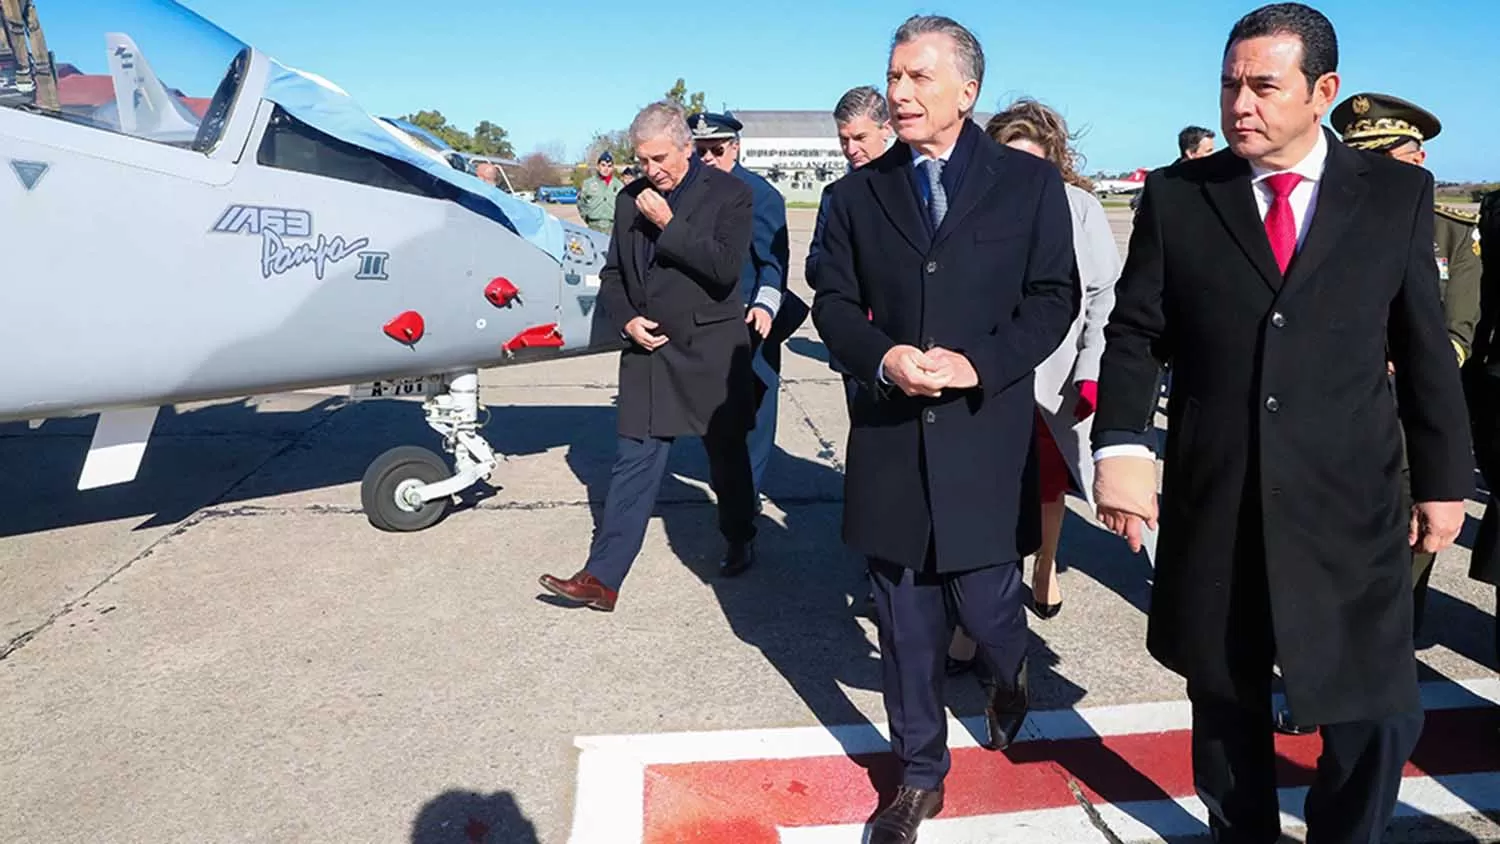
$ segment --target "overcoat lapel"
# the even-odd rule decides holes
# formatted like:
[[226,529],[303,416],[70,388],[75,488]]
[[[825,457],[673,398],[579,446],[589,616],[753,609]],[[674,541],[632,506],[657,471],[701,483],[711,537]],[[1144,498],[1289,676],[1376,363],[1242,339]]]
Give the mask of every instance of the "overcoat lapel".
[[1303,245],[1289,267],[1282,295],[1306,281],[1332,253],[1356,214],[1368,188],[1362,174],[1368,169],[1359,156],[1334,139],[1330,139],[1329,150],[1312,220]]
[[1228,160],[1223,173],[1205,182],[1203,189],[1222,222],[1266,283],[1274,291],[1279,291],[1283,281],[1254,198],[1249,164],[1245,160],[1226,152]]
[[974,211],[985,196],[992,190],[998,179],[998,157],[986,145],[973,144],[970,153],[971,157],[955,197],[952,201],[935,236],[933,247],[938,246],[963,223],[964,219]]
[[897,142],[877,163],[880,169],[874,178],[870,179],[871,188],[878,202],[892,223],[905,239],[919,252],[925,255],[930,249],[932,236],[910,181],[910,176],[907,171],[911,161],[911,150],[906,144]]

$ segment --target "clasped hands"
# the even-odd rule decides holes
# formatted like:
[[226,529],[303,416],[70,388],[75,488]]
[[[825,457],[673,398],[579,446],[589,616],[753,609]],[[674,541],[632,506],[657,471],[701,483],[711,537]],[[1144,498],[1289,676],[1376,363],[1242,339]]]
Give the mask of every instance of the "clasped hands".
[[979,385],[978,375],[971,362],[963,354],[940,347],[934,347],[925,352],[911,345],[897,345],[887,352],[881,363],[885,378],[908,396],[939,397],[944,389],[968,389]]
[[[624,329],[631,340],[647,351],[653,351],[669,342],[665,334],[655,334],[651,332],[659,327],[659,323],[643,316],[637,316],[628,321]],[[769,333],[772,323],[769,312],[763,308],[756,306],[750,308],[746,317],[746,323],[764,339]]]
[[[1143,544],[1144,528],[1157,529],[1158,505],[1155,458],[1120,456],[1097,461],[1093,488],[1097,514],[1101,523],[1110,531],[1126,539],[1133,553],[1138,552]],[[1465,514],[1462,500],[1417,502],[1412,508],[1408,538],[1408,545],[1420,553],[1437,553],[1454,544],[1464,523]]]

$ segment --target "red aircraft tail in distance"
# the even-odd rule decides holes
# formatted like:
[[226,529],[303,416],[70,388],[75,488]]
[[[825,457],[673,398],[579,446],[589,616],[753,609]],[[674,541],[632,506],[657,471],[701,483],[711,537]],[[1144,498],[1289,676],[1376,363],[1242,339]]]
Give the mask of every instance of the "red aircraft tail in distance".
[[1116,179],[1099,179],[1094,181],[1096,194],[1125,194],[1137,192],[1143,189],[1148,172],[1147,168],[1138,168],[1124,178]]

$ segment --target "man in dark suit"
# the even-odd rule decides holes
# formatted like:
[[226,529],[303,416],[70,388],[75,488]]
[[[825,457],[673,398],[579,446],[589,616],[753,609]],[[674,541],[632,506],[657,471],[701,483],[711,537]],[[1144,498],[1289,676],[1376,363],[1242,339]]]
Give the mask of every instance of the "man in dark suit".
[[701,112],[687,117],[697,152],[706,164],[733,175],[752,189],[754,215],[751,246],[741,271],[740,292],[746,307],[745,321],[752,327],[753,365],[756,372],[756,416],[748,442],[758,506],[762,483],[774,446],[777,420],[782,347],[787,338],[807,319],[808,306],[785,286],[789,262],[789,241],[784,198],[766,179],[739,164],[741,123],[731,115]]
[[[841,147],[850,173],[864,166],[884,153],[888,148],[893,130],[885,97],[872,86],[861,86],[848,90],[835,105],[833,115]],[[817,286],[817,268],[822,249],[823,233],[832,192],[841,180],[836,180],[826,185],[820,195],[819,205],[804,267],[804,278],[815,291]],[[829,367],[843,377],[847,401],[851,403],[858,383],[841,363],[830,355]]]
[[712,486],[718,498],[719,526],[729,546],[720,574],[734,577],[752,563],[755,507],[746,437],[754,416],[750,337],[738,291],[741,265],[748,250],[752,223],[751,191],[739,179],[704,165],[695,154],[682,108],[670,103],[656,103],[640,111],[629,131],[645,176],[621,191],[598,299],[602,319],[622,340],[618,406],[619,450],[603,514],[584,568],[567,580],[543,574],[542,587],[565,599],[607,612],[614,609],[619,589],[641,547],[675,437],[701,435],[708,455]]
[[983,52],[972,34],[948,18],[922,16],[908,19],[894,35],[888,71],[887,99],[900,142],[871,164],[843,177],[829,204],[818,271],[813,320],[832,354],[862,383],[852,405],[845,488],[844,541],[868,557],[876,595],[885,700],[893,750],[903,766],[902,782],[895,801],[875,818],[870,844],[913,841],[920,821],[942,810],[944,778],[950,766],[943,701],[944,659],[953,629],[950,606],[973,636],[991,679],[987,747],[1002,750],[1013,741],[1027,711],[1026,643],[1020,564],[1040,542],[1040,510],[1033,440],[1033,371],[1063,340],[1080,306],[1068,203],[1057,168],[1035,157],[1002,149],[970,120],[983,77]]
[[1495,244],[1500,244],[1500,190],[1482,196],[1479,231],[1482,241],[1492,244],[1487,254],[1481,248],[1482,276],[1480,319],[1476,330],[1472,357],[1467,362],[1463,370],[1476,461],[1489,491],[1485,511],[1472,552],[1470,574],[1472,578],[1496,586],[1496,617],[1495,634],[1496,656],[1500,660],[1500,497],[1495,492],[1500,489],[1500,261]]
[[[1329,20],[1306,5],[1287,3],[1259,8],[1236,23],[1224,47],[1220,119],[1228,148],[1209,157],[1176,163],[1149,176],[1106,336],[1094,434],[1097,506],[1101,520],[1139,549],[1142,525],[1157,523],[1154,423],[1163,364],[1173,367],[1159,537],[1147,645],[1158,662],[1185,677],[1193,714],[1192,754],[1197,791],[1208,807],[1215,840],[1272,844],[1280,834],[1271,709],[1272,664],[1279,663],[1293,720],[1321,727],[1323,754],[1305,806],[1309,840],[1338,844],[1378,841],[1395,807],[1402,770],[1423,725],[1412,636],[1411,548],[1435,553],[1455,540],[1472,480],[1463,394],[1444,322],[1433,250],[1433,180],[1429,172],[1343,145],[1319,124],[1338,97],[1337,40]],[[1400,472],[1403,426],[1406,433],[1415,506],[1403,509]]]

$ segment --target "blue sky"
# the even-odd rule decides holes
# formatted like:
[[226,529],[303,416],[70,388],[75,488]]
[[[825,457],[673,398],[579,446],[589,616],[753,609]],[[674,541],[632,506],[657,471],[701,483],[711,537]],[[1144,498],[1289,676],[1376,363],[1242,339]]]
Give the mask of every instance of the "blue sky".
[[[705,89],[711,107],[830,109],[844,89],[882,82],[890,34],[907,15],[918,12],[947,13],[977,32],[989,62],[980,105],[988,111],[1023,93],[1059,107],[1074,129],[1088,129],[1080,143],[1090,170],[1120,171],[1165,163],[1175,156],[1175,133],[1189,122],[1217,129],[1218,68],[1224,38],[1235,20],[1258,3],[1215,0],[1052,0],[1048,2],[953,0],[938,4],[866,0],[856,3],[773,0],[733,3],[606,3],[589,0],[399,2],[392,0],[185,0],[183,4],[286,63],[318,73],[340,84],[372,112],[389,115],[435,107],[464,130],[487,118],[507,128],[519,154],[550,144],[577,156],[594,131],[624,127],[638,107],[660,96],[681,75],[691,90]],[[1331,18],[1340,36],[1343,93],[1377,89],[1421,103],[1441,117],[1445,130],[1429,147],[1429,166],[1440,180],[1500,179],[1500,2],[1492,0],[1327,0],[1314,4]]]

